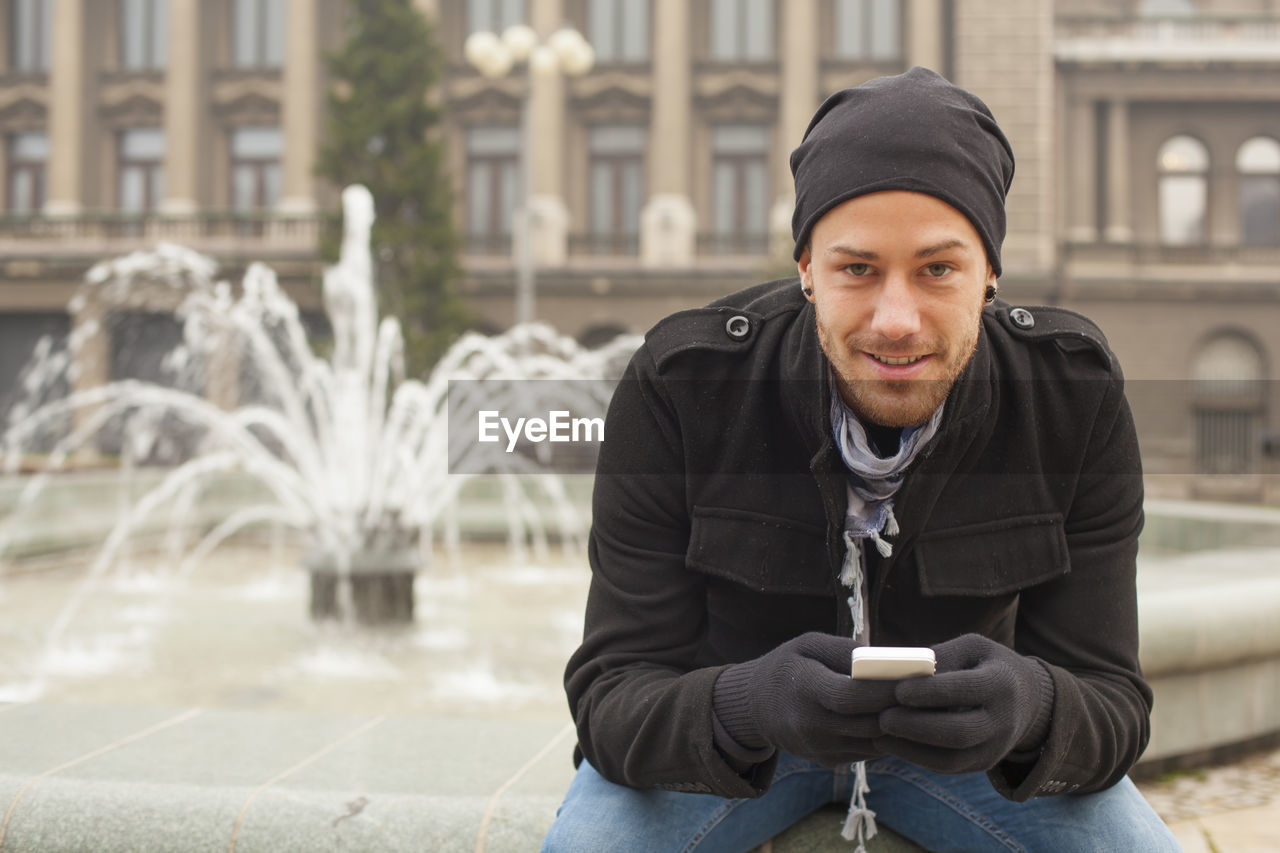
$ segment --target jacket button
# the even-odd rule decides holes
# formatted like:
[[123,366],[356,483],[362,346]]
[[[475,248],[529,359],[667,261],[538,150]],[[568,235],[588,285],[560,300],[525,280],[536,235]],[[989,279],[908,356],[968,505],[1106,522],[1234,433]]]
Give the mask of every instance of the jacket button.
[[1030,329],[1034,327],[1035,323],[1035,319],[1031,312],[1024,308],[1015,308],[1010,311],[1009,316],[1014,324],[1023,329]]
[[727,334],[732,338],[736,340],[741,340],[746,338],[750,333],[750,322],[749,318],[743,315],[735,315],[726,322],[725,329]]

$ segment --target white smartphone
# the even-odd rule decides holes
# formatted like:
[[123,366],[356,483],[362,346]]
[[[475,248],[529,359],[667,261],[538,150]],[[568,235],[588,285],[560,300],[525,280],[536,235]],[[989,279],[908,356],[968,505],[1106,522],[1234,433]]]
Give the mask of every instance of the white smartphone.
[[854,649],[852,655],[851,674],[853,678],[872,680],[893,680],[934,674],[936,667],[936,659],[933,650],[927,647],[859,647]]

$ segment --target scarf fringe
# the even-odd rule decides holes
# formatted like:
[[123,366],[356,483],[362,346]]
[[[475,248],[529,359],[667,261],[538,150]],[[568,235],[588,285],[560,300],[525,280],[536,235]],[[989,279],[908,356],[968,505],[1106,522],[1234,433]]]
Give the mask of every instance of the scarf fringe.
[[855,639],[862,635],[864,626],[864,618],[862,556],[861,542],[846,532],[844,536],[846,552],[840,578],[841,582],[851,593],[847,600],[853,624],[853,635]]
[[865,762],[857,762],[854,766],[855,773],[854,790],[849,811],[841,831],[842,837],[848,841],[856,841],[858,845],[853,853],[866,853],[865,843],[876,835],[878,830],[875,820],[875,812],[866,806],[865,796],[870,790],[867,780]]
[[848,588],[856,588],[854,583],[860,580],[862,555],[860,541],[854,538],[846,531],[843,536],[846,551],[841,570],[840,579],[841,584]]
[[[884,540],[879,532],[872,530],[868,537],[875,546],[881,557],[887,558],[892,555],[892,547],[890,543]],[[885,533],[892,536],[886,528]]]

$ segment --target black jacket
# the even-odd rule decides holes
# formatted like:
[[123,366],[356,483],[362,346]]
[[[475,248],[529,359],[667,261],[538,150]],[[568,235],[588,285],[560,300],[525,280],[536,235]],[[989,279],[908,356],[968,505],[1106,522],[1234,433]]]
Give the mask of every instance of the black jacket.
[[[752,287],[702,309],[678,313],[656,325],[633,358],[609,408],[596,478],[589,552],[592,571],[583,643],[567,665],[566,686],[581,751],[604,776],[621,784],[751,797],[767,789],[772,765],[743,778],[730,767],[713,744],[712,684],[724,665],[749,660],[808,630],[851,635],[846,591],[839,586],[846,473],[831,435],[829,370],[817,338],[814,313],[794,278]],[[901,528],[888,559],[867,548],[871,642],[876,645],[931,645],[967,632],[978,632],[1048,664],[1055,695],[1050,731],[1034,765],[1004,763],[989,774],[997,788],[1009,798],[1105,788],[1119,780],[1145,749],[1152,696],[1139,670],[1134,574],[1143,495],[1138,447],[1118,365],[1097,328],[1085,318],[1056,308],[1014,309],[999,303],[984,310],[977,351],[947,399],[942,426],[911,466],[893,506]]]

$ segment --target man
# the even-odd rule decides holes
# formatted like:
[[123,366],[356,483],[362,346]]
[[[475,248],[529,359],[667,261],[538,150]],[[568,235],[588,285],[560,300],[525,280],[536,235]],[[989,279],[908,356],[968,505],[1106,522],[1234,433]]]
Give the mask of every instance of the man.
[[[1057,309],[1014,309],[995,299],[1013,158],[1007,141],[982,101],[920,68],[835,94],[822,105],[791,158],[797,193],[793,229],[799,278],[763,284],[660,322],[645,338],[611,404],[595,487],[590,555],[593,574],[582,645],[567,666],[566,685],[583,761],[545,846],[554,850],[745,850],[829,801],[852,800],[845,837],[862,843],[880,821],[931,850],[1177,850],[1177,843],[1124,775],[1147,745],[1151,694],[1138,669],[1134,566],[1142,513],[1141,464],[1119,369],[1098,328],[1082,317]],[[850,678],[850,652],[864,645],[933,647],[937,674],[888,682]]]

